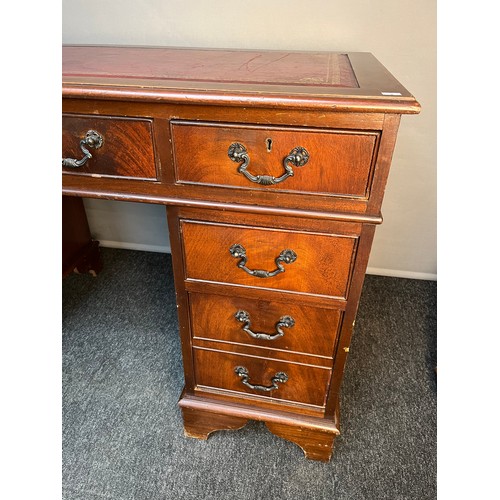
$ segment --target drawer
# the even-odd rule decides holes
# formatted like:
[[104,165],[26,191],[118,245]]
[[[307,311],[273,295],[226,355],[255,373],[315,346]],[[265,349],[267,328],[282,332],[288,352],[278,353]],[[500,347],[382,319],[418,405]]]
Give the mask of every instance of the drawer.
[[[284,400],[323,407],[325,403],[326,395],[331,375],[331,369],[297,364],[280,361],[217,351],[201,349],[194,349],[194,361],[195,379],[197,387],[202,390],[206,388],[233,391],[240,394],[247,394],[268,399]],[[244,380],[252,386],[258,386],[253,388],[245,384]]]
[[327,195],[364,199],[368,199],[379,138],[379,131],[360,131],[250,126],[208,123],[172,122],[171,126],[176,180],[180,184],[222,186],[228,188],[270,190]]
[[192,335],[194,339],[205,339],[289,351],[332,357],[341,318],[341,312],[334,309],[325,309],[302,305],[296,301],[280,302],[271,302],[263,300],[252,300],[239,297],[196,293],[189,293],[189,303]]
[[346,299],[358,237],[241,226],[185,220],[180,220],[180,228],[183,241],[185,272],[186,279],[263,288],[265,289],[298,292]]
[[[63,173],[109,177],[157,180],[157,173],[153,143],[152,120],[146,119],[65,114],[62,118],[62,139]],[[84,161],[84,165],[65,166],[65,159]],[[93,156],[85,160],[86,155],[81,146]]]

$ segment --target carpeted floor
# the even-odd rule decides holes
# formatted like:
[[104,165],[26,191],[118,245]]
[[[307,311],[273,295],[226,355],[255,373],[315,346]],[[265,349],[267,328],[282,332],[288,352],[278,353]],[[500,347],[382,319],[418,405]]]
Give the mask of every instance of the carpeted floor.
[[85,275],[73,275],[63,281],[63,500],[189,500],[329,499],[334,500],[426,500],[436,498],[436,282],[374,276],[367,275],[345,375],[341,400],[341,436],[336,440],[333,458],[328,464],[306,460],[298,446],[274,436],[260,423],[252,422],[239,431],[216,432],[206,442],[184,437],[180,412],[176,404],[183,386],[183,378],[170,255],[103,248],[104,270],[95,278]]

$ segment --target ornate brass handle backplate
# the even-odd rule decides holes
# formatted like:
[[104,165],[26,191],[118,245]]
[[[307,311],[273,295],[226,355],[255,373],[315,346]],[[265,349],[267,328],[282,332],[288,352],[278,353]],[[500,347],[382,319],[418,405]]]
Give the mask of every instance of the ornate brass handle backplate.
[[80,147],[85,157],[79,160],[70,158],[62,158],[62,166],[64,167],[77,168],[83,166],[92,156],[87,147],[98,149],[102,146],[103,142],[103,138],[101,134],[93,130],[89,130],[86,134],[84,138],[80,142]]
[[248,259],[245,248],[239,244],[233,244],[229,250],[232,256],[241,260],[237,264],[238,267],[254,277],[265,278],[272,277],[280,273],[285,272],[285,269],[283,263],[289,264],[294,262],[297,258],[297,254],[293,250],[287,249],[283,250],[275,260],[277,267],[274,271],[259,270],[261,269],[252,270],[245,266]]
[[250,383],[249,380],[250,376],[249,375],[248,369],[242,366],[235,367],[235,373],[240,377],[243,384],[251,389],[256,390],[267,392],[274,390],[279,389],[278,383],[286,383],[288,380],[288,375],[284,372],[280,372],[276,373],[274,377],[272,377],[270,386],[256,385]]
[[294,175],[293,167],[302,167],[309,161],[309,154],[305,148],[299,146],[291,150],[289,154],[283,159],[283,165],[285,172],[280,177],[276,177],[269,175],[254,175],[247,171],[250,162],[250,158],[245,146],[236,142],[231,144],[228,150],[228,155],[231,160],[237,163],[241,163],[237,170],[252,182],[263,185],[275,185]]
[[268,334],[264,333],[254,332],[250,329],[251,325],[250,316],[248,312],[243,310],[238,310],[234,315],[236,319],[244,324],[242,328],[248,335],[255,339],[274,340],[282,337],[285,333],[282,328],[290,328],[295,325],[295,321],[293,317],[287,315],[281,317],[275,326],[276,330],[276,334]]

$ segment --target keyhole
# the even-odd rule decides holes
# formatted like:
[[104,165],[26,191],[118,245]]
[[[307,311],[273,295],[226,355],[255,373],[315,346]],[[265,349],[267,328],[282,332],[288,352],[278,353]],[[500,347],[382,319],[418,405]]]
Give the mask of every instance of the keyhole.
[[267,150],[269,152],[271,152],[272,146],[272,140],[271,138],[267,138],[266,140]]

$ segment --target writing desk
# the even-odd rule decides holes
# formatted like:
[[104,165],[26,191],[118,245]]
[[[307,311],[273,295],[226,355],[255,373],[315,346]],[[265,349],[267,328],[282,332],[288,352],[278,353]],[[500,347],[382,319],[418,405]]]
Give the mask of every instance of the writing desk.
[[242,428],[249,419],[262,420],[272,432],[301,446],[308,458],[326,461],[331,457],[334,439],[339,433],[339,392],[375,227],[383,221],[380,211],[401,115],[420,112],[416,99],[369,53],[294,52],[97,46],[64,46],[63,51],[63,245],[66,250],[63,273],[73,269],[99,271],[98,249],[91,238],[80,197],[92,197],[166,205],[174,271],[185,383],[180,402],[186,436],[204,439],[214,430]]

